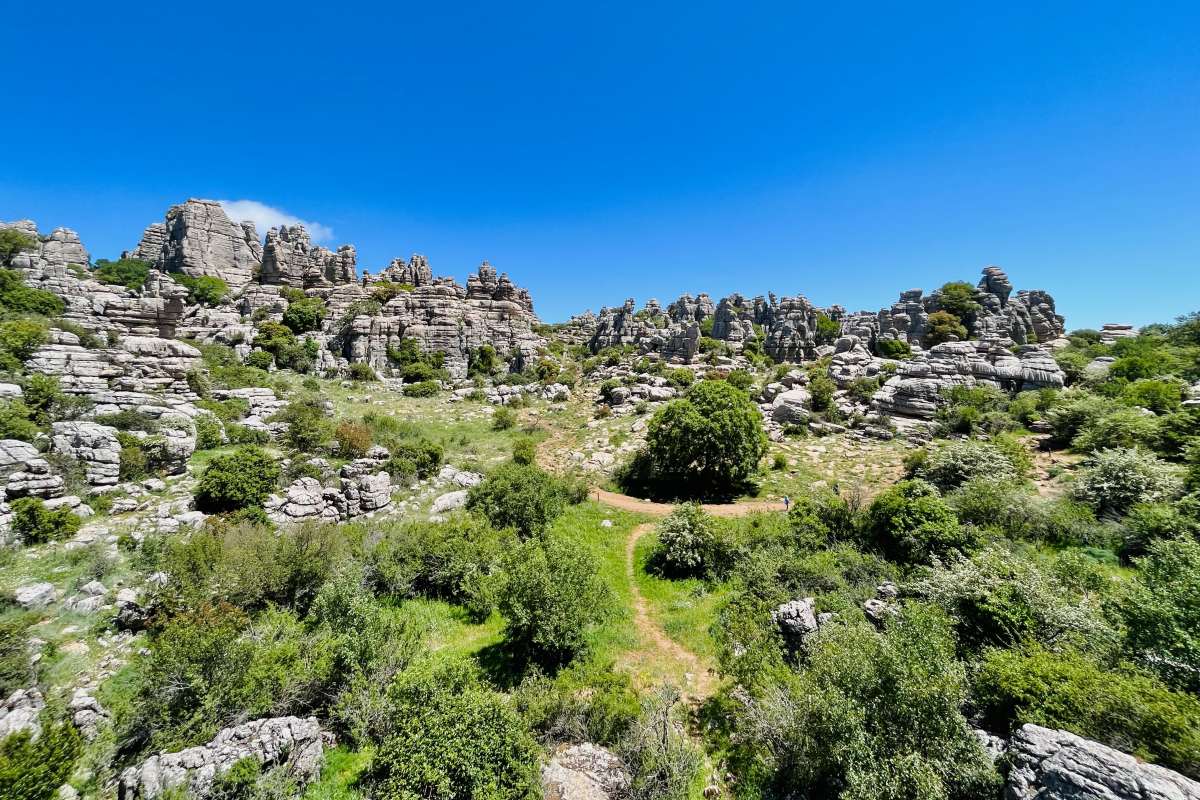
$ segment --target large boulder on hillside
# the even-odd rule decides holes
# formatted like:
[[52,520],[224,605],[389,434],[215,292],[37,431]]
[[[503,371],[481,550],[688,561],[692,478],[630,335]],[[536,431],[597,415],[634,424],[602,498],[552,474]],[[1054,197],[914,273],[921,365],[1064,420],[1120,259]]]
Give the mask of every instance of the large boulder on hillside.
[[771,403],[771,418],[778,423],[786,425],[801,425],[808,421],[811,405],[811,395],[807,389],[798,386],[777,395]]
[[1004,793],[1005,800],[1200,800],[1200,784],[1161,766],[1141,762],[1130,755],[1062,730],[1054,730],[1028,724],[1021,727],[1008,743],[1007,756],[1010,766]]

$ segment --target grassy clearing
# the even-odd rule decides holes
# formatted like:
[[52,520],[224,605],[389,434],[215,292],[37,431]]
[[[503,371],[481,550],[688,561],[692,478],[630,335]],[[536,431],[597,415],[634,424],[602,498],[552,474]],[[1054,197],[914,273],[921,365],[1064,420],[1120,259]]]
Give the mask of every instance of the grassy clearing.
[[304,800],[357,800],[363,796],[356,786],[357,781],[370,762],[373,754],[370,750],[352,751],[341,746],[327,751],[320,779],[308,786],[302,796]]

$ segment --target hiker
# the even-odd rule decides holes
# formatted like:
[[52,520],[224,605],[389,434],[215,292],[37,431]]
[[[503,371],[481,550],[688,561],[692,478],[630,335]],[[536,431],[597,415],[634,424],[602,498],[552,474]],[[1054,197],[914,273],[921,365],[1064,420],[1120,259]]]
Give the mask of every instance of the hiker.
[[786,514],[790,509],[790,498],[787,496],[783,496],[783,502],[785,509]]

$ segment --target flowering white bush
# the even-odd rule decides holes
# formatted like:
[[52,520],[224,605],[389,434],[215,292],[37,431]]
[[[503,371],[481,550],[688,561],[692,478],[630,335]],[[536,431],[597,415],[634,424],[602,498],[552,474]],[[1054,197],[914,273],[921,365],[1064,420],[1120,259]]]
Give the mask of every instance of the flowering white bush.
[[1123,515],[1137,503],[1154,502],[1172,499],[1182,492],[1183,482],[1178,470],[1149,453],[1135,448],[1121,448],[1097,451],[1081,472],[1073,490],[1076,497],[1094,507],[1098,513]]

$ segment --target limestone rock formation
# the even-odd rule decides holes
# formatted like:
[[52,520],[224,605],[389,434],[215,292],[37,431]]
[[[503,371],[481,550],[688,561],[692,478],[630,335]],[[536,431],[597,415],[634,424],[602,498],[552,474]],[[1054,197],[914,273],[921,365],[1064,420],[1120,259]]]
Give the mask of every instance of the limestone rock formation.
[[216,777],[226,772],[237,762],[246,758],[253,758],[265,768],[281,767],[302,786],[318,776],[323,760],[322,732],[315,718],[279,717],[256,720],[223,730],[207,744],[172,753],[162,753],[152,756],[140,765],[128,768],[121,774],[118,795],[121,800],[154,800],[170,789],[183,786],[194,797],[202,798],[208,795]]
[[121,447],[116,436],[116,429],[93,422],[81,421],[65,421],[52,423],[52,451],[63,454],[80,462],[84,467],[86,480],[94,486],[113,485],[118,483]]
[[1010,765],[1004,794],[1005,800],[1200,800],[1200,784],[1161,766],[1141,762],[1132,756],[1065,731],[1048,729],[1027,723],[1017,731],[1009,742],[1007,754]]
[[62,496],[65,483],[63,478],[52,473],[48,462],[41,455],[34,446],[24,441],[6,439],[0,441],[0,479],[4,484],[4,498],[10,500],[27,496],[47,499]]
[[908,361],[900,362],[897,373],[885,383],[873,397],[872,403],[880,411],[894,415],[932,418],[939,407],[944,403],[943,390],[954,385],[971,386],[982,382],[1010,391],[1045,387],[1062,388],[1066,376],[1045,350],[1036,345],[1025,345],[1013,353],[1000,341],[944,342]]
[[266,284],[277,284],[299,289],[326,287],[355,282],[357,278],[356,261],[356,251],[353,245],[343,245],[335,252],[321,246],[314,246],[304,225],[273,227],[268,231],[261,266],[261,283]]
[[544,800],[613,800],[625,796],[630,784],[630,778],[620,758],[604,748],[590,743],[583,743],[562,749],[542,768],[541,777]]
[[37,688],[15,690],[0,706],[0,742],[13,733],[28,732],[34,736],[40,735],[41,729],[38,718],[45,705],[43,696]]
[[130,251],[122,252],[122,258],[131,258],[156,263],[161,256],[167,240],[167,228],[165,223],[155,222],[147,226],[137,247]]
[[376,276],[364,275],[364,283],[391,282],[408,285],[413,287],[431,285],[434,279],[428,261],[425,256],[418,254],[413,254],[410,260],[406,262],[403,258],[395,258],[389,265]]
[[485,262],[478,275],[471,276],[465,289],[450,279],[442,278],[402,293],[385,304],[378,314],[361,314],[347,321],[345,328],[335,333],[333,341],[339,345],[339,355],[351,362],[364,362],[381,371],[389,365],[389,350],[399,347],[402,339],[415,338],[423,352],[441,352],[445,354],[445,367],[453,378],[465,378],[471,353],[487,343],[518,370],[532,363],[545,340],[532,330],[537,321],[528,292],[517,288],[503,275],[499,276]]
[[211,200],[190,199],[184,203],[171,207],[166,214],[162,249],[155,263],[161,269],[168,272],[180,272],[195,277],[205,275],[221,278],[231,287],[238,288],[249,282],[261,267],[263,253],[253,222],[236,223],[231,221],[219,203]]

